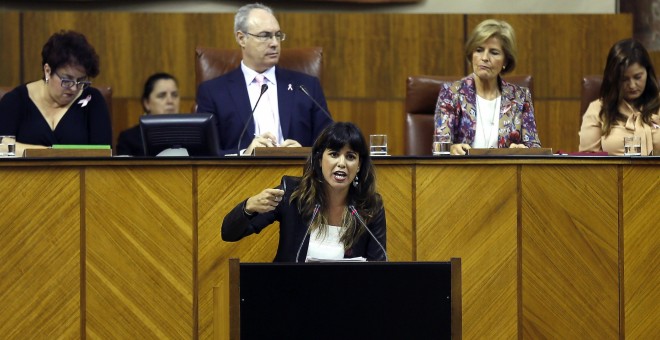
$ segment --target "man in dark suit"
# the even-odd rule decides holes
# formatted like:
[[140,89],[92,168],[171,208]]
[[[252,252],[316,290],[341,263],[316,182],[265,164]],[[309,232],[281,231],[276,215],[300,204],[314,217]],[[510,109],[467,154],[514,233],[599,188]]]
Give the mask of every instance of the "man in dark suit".
[[[242,59],[240,67],[220,77],[204,82],[199,86],[196,100],[198,105],[197,112],[211,113],[215,114],[223,154],[232,154],[240,150],[241,154],[250,155],[255,147],[270,147],[274,146],[289,147],[311,146],[324,127],[331,123],[332,119],[319,108],[298,88],[302,84],[314,99],[327,111],[327,104],[318,79],[305,74],[276,67],[280,57],[281,43],[286,37],[269,7],[259,4],[250,4],[240,8],[236,14],[234,28],[236,40],[241,47]],[[239,139],[243,128],[247,124],[247,130],[239,145]],[[259,98],[263,84],[268,86],[261,99]],[[252,108],[255,108],[253,121],[248,124]]]

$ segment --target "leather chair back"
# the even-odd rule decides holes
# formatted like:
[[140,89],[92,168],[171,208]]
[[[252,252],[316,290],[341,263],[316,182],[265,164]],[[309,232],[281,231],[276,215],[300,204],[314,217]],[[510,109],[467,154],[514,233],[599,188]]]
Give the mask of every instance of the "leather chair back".
[[580,122],[589,105],[592,101],[597,100],[600,96],[600,90],[602,83],[602,75],[588,75],[583,77],[581,87],[581,99],[580,118]]
[[[421,75],[417,76],[408,76],[406,86],[405,110],[406,114],[405,147],[407,155],[431,155],[432,140],[434,132],[434,117],[438,96],[443,83],[451,83],[461,79],[463,77],[455,76],[436,76]],[[533,77],[530,75],[515,75],[506,77],[505,81],[528,88],[533,95]]]
[[2,99],[2,98],[7,92],[11,91],[12,88],[8,87],[4,87],[0,86],[0,99]]
[[[198,87],[201,82],[215,78],[228,72],[238,67],[242,58],[241,52],[238,48],[230,49],[220,49],[216,48],[196,47],[196,62],[195,66],[196,74],[196,84]],[[312,47],[310,48],[298,48],[282,49],[278,66],[291,70],[301,72],[321,79],[322,55],[322,47]]]

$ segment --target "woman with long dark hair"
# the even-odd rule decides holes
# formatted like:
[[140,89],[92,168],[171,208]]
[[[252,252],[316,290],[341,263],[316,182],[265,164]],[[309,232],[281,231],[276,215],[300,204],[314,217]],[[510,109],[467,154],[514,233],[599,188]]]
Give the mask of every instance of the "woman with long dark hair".
[[363,257],[367,260],[386,260],[386,224],[384,208],[381,197],[376,190],[376,179],[367,144],[360,130],[353,123],[337,122],[327,127],[316,140],[307,161],[301,178],[284,176],[277,188],[264,190],[242,202],[226,215],[222,225],[222,238],[226,241],[237,241],[249,235],[257,233],[275,221],[280,221],[280,240],[274,262],[303,262],[307,259],[337,259]]
[[609,52],[603,76],[599,99],[591,103],[584,115],[580,132],[580,151],[605,151],[612,155],[624,155],[624,137],[639,136],[641,141],[641,155],[659,154],[660,150],[660,116],[657,112],[660,108],[660,99],[658,83],[649,54],[642,44],[632,39],[625,39],[614,44]]

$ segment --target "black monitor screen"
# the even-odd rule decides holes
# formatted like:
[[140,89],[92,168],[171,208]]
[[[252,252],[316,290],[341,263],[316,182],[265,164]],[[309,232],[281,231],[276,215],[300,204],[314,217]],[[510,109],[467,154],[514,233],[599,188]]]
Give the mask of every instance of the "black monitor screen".
[[189,114],[161,114],[147,115],[140,117],[140,127],[142,136],[144,152],[146,156],[168,155],[183,156],[187,154],[179,152],[185,149],[190,156],[221,156],[218,137],[213,114],[207,113],[193,113]]

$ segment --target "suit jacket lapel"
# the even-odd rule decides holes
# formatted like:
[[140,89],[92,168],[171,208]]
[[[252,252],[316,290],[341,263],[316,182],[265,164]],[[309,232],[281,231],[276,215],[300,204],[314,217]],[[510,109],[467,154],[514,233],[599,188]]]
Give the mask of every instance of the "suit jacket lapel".
[[[229,80],[230,84],[229,89],[230,95],[233,101],[241,123],[241,129],[243,128],[250,118],[252,109],[246,85],[245,84],[245,77],[239,66],[237,70],[229,75]],[[246,131],[246,136],[253,136],[255,132],[254,124],[250,124]],[[252,137],[244,139],[250,141],[251,141]]]
[[279,118],[283,136],[282,136],[284,140],[292,138],[289,133],[291,124],[294,101],[293,102],[294,91],[294,86],[289,73],[281,70],[278,66],[275,70],[277,80],[278,102]]

